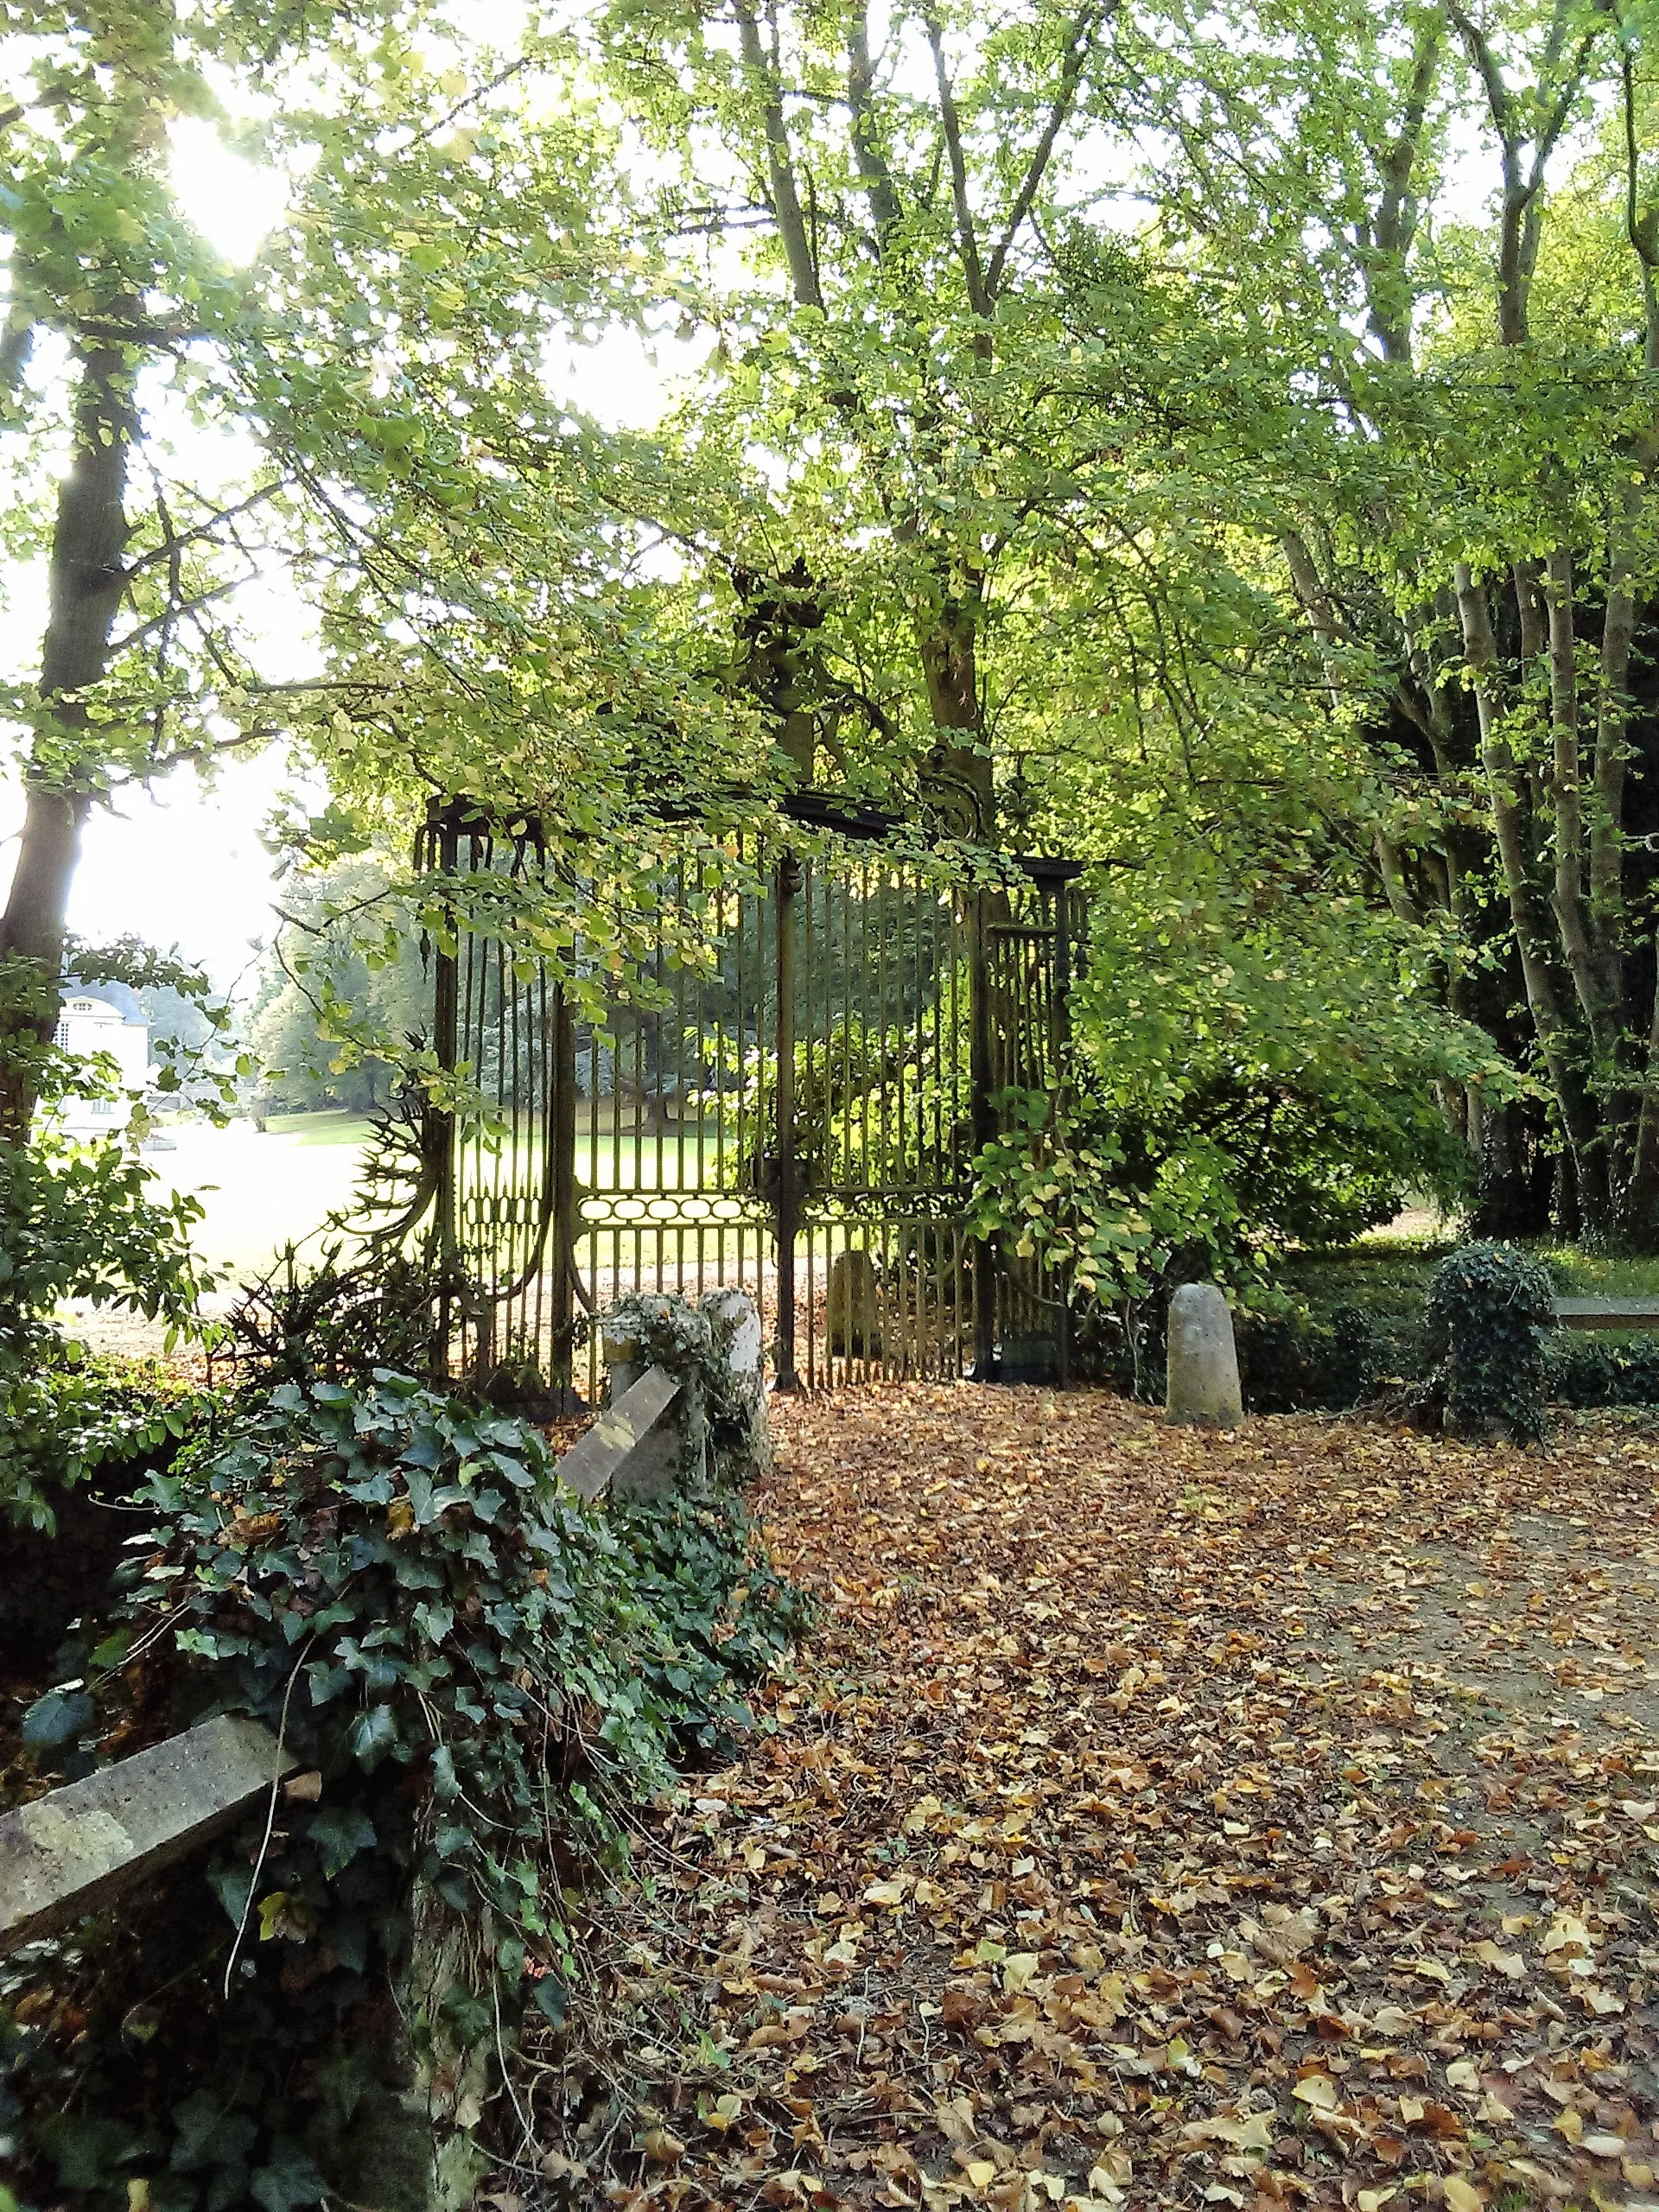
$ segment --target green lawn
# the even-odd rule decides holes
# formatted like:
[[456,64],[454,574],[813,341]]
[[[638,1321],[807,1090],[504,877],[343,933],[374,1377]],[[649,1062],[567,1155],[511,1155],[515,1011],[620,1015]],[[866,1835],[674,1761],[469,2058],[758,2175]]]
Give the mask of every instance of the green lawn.
[[[1395,1306],[1421,1300],[1436,1265],[1459,1242],[1452,1235],[1402,1236],[1385,1230],[1362,1239],[1355,1246],[1335,1253],[1294,1255],[1286,1262],[1286,1278],[1291,1286],[1319,1304],[1341,1300]],[[1571,1246],[1537,1242],[1522,1248],[1546,1269],[1557,1290],[1566,1295],[1589,1295],[1618,1293],[1659,1296],[1659,1259],[1615,1257],[1588,1253]]]
[[[144,1164],[159,1192],[184,1192],[197,1197],[204,1216],[193,1232],[193,1243],[202,1262],[219,1275],[240,1282],[263,1273],[289,1240],[316,1257],[327,1216],[350,1205],[368,1126],[361,1118],[340,1115],[278,1120],[265,1134],[242,1120],[220,1129],[200,1124],[175,1123],[158,1132],[173,1149],[145,1153]],[[331,1128],[307,1128],[311,1121]]]
[[[145,1154],[145,1165],[159,1190],[187,1192],[197,1197],[205,1212],[192,1241],[205,1264],[236,1282],[262,1274],[289,1239],[315,1258],[326,1237],[327,1217],[351,1207],[372,1123],[365,1116],[331,1112],[275,1117],[264,1133],[245,1120],[222,1129],[181,1122],[158,1132],[173,1149]],[[613,1147],[610,1131],[601,1130],[596,1154],[586,1131],[579,1138],[576,1172],[579,1181],[601,1191],[653,1185],[659,1158],[654,1141],[647,1140],[637,1165],[630,1131]],[[664,1139],[660,1163],[671,1188],[680,1166],[678,1141]],[[684,1144],[684,1173],[694,1176],[698,1139],[689,1133]],[[520,1150],[519,1177],[534,1178],[534,1152]],[[713,1179],[715,1154],[709,1141],[705,1171]],[[493,1166],[486,1155],[482,1180],[489,1185]]]
[[1559,1291],[1584,1296],[1620,1292],[1659,1296],[1659,1258],[1614,1258],[1586,1253],[1575,1248],[1542,1244],[1531,1248],[1535,1255],[1548,1269]]
[[273,1116],[268,1123],[268,1135],[289,1138],[300,1146],[362,1145],[371,1135],[372,1122],[366,1115],[333,1110],[300,1115]]

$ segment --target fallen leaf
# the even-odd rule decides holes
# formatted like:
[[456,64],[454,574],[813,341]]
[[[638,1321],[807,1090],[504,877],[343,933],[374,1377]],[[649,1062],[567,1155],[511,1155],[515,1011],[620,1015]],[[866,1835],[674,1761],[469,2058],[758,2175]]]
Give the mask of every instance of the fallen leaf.
[[1292,2094],[1314,2110],[1323,2113],[1332,2113],[1339,2110],[1342,2101],[1340,2092],[1335,2082],[1324,2073],[1313,2073],[1293,2083]]
[[1471,1947],[1470,1955],[1510,1979],[1521,1979],[1525,1971],[1524,1961],[1519,1954],[1505,1953],[1491,1939],[1484,1939]]

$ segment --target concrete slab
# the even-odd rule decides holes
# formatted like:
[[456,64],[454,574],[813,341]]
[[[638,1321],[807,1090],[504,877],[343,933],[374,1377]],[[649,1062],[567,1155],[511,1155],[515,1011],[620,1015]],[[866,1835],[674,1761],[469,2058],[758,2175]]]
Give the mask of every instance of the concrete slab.
[[0,1953],[69,1924],[129,1884],[183,1855],[267,1793],[275,1777],[292,1770],[298,1762],[279,1752],[274,1735],[250,1719],[222,1715],[0,1817]]
[[677,1426],[666,1427],[652,1438],[652,1432],[681,1393],[680,1382],[663,1370],[652,1366],[597,1416],[593,1425],[557,1463],[558,1478],[587,1502],[602,1496],[647,1437],[661,1448],[651,1456],[653,1470],[659,1457],[668,1475],[677,1462],[679,1442]]
[[1659,1298],[1638,1295],[1612,1294],[1579,1298],[1556,1298],[1553,1307],[1558,1326],[1584,1331],[1659,1330]]

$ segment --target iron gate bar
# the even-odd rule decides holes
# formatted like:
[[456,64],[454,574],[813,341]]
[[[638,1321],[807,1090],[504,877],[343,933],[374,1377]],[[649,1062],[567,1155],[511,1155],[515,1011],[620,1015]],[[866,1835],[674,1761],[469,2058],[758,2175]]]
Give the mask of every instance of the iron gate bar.
[[777,864],[775,889],[776,976],[777,1274],[778,1324],[773,1383],[779,1392],[793,1392],[800,1387],[796,1366],[795,1256],[800,1226],[800,1201],[795,1141],[796,1002],[795,917],[802,871],[798,859],[786,853]]

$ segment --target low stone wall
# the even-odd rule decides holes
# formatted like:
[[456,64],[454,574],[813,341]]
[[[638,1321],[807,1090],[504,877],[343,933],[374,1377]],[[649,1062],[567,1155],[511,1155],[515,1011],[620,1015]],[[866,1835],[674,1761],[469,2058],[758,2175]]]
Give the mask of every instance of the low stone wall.
[[[296,1765],[263,1725],[224,1714],[0,1817],[0,1954],[60,1929],[160,1869],[194,1853],[242,1816],[275,1814],[277,1787]],[[613,1402],[558,1466],[560,1476],[587,1501],[668,1497],[681,1483],[747,1480],[770,1456],[759,1317],[745,1294],[716,1290],[694,1306],[683,1300],[632,1300],[605,1325]],[[468,2202],[484,2162],[471,2139],[498,2047],[461,2050],[443,2018],[442,1994],[467,1977],[467,1942],[430,1893],[417,1889],[410,1902],[414,1941],[398,1993],[413,2082],[391,2113],[374,2122],[398,2138],[400,2163],[427,2174],[423,2200],[433,2212],[454,2212]]]

